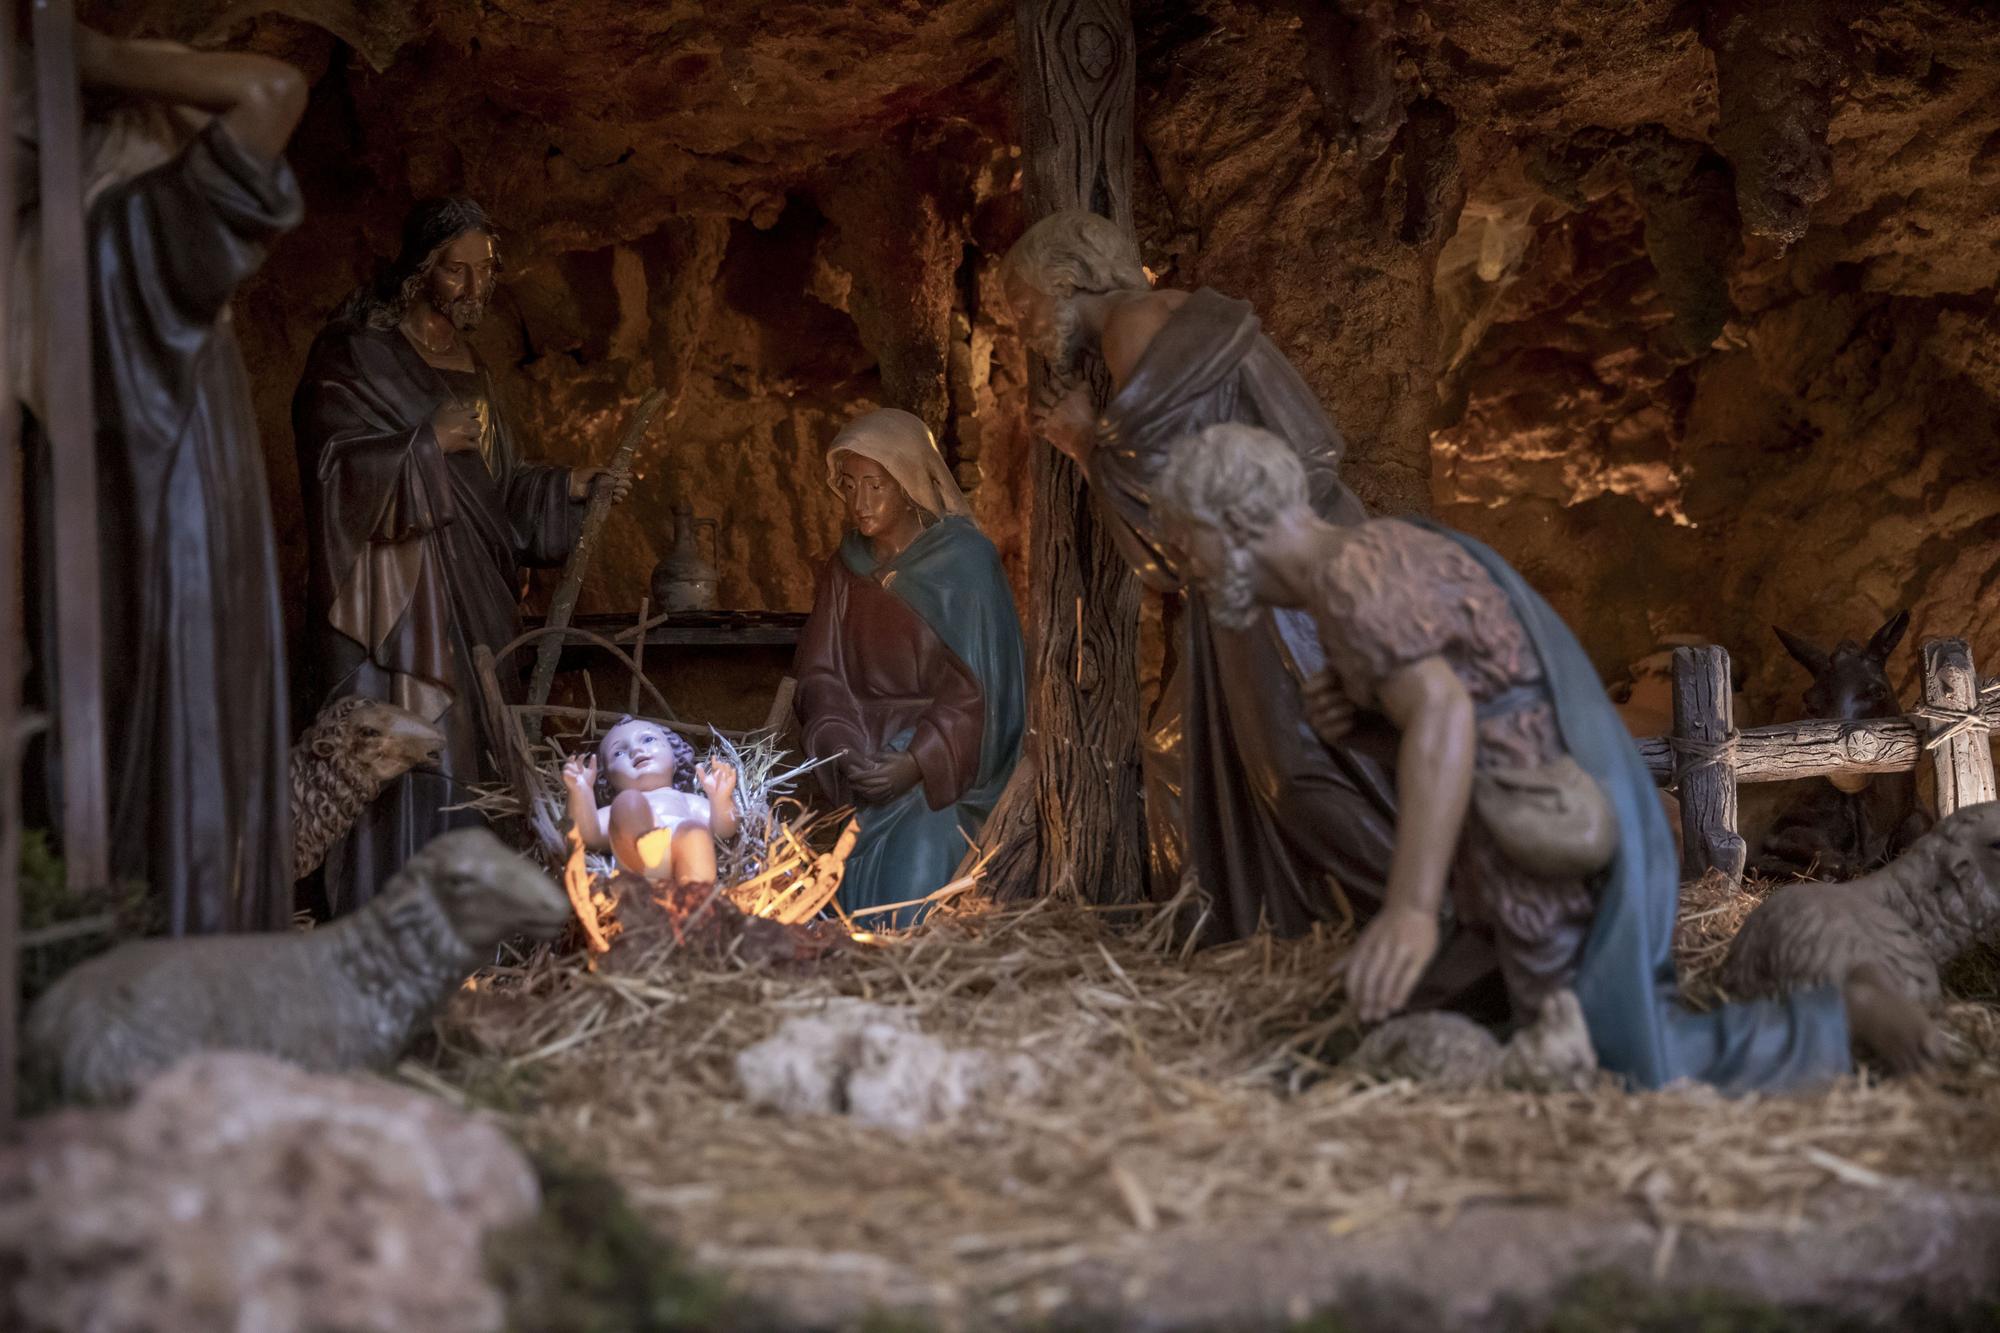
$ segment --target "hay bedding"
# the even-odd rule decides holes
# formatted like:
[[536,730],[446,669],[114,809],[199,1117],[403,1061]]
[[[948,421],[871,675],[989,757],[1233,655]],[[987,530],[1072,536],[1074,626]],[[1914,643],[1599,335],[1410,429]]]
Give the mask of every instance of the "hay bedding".
[[[643,1214],[706,1261],[743,1274],[863,1281],[888,1303],[977,1303],[995,1314],[1027,1313],[1061,1299],[1061,1269],[1143,1247],[1156,1229],[1286,1221],[1339,1234],[1411,1217],[1446,1220],[1471,1201],[1635,1205],[1659,1224],[1665,1249],[1682,1228],[1793,1228],[1820,1203],[1912,1182],[1985,1191],[2000,1184],[2000,1022],[1990,1006],[1958,1003],[1949,1016],[1967,1046],[1967,1065],[1933,1079],[1886,1085],[1861,1076],[1819,1096],[1725,1101],[1700,1089],[1659,1094],[1456,1094],[1348,1079],[1322,1061],[1348,1024],[1332,969],[1351,937],[1327,930],[1296,942],[1260,939],[1187,957],[1161,946],[1157,932],[1114,930],[1102,914],[1050,902],[1017,909],[970,903],[942,910],[919,932],[873,938],[813,971],[752,970],[664,950],[634,975],[600,976],[562,959],[485,977],[456,1004],[443,1029],[461,1059],[446,1076],[483,1084],[504,1073],[524,1095],[515,1125],[532,1145],[582,1156],[615,1174]],[[928,1034],[954,1046],[1030,1055],[1043,1071],[1037,1096],[904,1138],[833,1115],[790,1120],[749,1107],[735,1078],[735,1054],[837,995],[910,1008]],[[1713,884],[1690,887],[1683,961],[1698,981],[1755,897]]]

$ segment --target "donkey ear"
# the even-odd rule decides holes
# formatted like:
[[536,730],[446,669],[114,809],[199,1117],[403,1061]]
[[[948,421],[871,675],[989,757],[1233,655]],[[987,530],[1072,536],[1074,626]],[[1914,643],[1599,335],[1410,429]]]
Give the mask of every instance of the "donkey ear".
[[1809,642],[1780,627],[1772,626],[1773,630],[1790,656],[1816,677],[1828,669],[1830,662],[1829,655]]
[[1910,622],[1910,613],[1906,608],[1892,616],[1874,635],[1869,642],[1868,651],[1878,662],[1886,661],[1905,635]]

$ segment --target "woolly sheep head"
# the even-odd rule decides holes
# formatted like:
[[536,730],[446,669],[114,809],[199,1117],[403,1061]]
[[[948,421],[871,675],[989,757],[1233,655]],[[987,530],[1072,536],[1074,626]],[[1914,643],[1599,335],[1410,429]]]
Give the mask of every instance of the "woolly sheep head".
[[311,753],[316,757],[365,768],[374,783],[386,783],[435,758],[445,741],[441,730],[415,714],[385,701],[351,695],[328,706],[316,721],[307,740]]

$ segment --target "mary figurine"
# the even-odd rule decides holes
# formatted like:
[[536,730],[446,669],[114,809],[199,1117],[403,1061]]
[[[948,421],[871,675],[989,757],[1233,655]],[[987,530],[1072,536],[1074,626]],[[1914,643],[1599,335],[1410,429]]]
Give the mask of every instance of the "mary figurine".
[[815,602],[798,649],[796,706],[808,754],[833,761],[823,769],[834,799],[854,805],[861,830],[838,899],[847,913],[894,905],[896,910],[863,918],[867,925],[905,927],[922,919],[924,898],[947,885],[1019,761],[1025,714],[1023,649],[1018,618],[994,545],[979,531],[925,424],[912,414],[892,409],[866,413],[838,432],[827,453],[828,482],[844,501],[849,531],[820,572]]

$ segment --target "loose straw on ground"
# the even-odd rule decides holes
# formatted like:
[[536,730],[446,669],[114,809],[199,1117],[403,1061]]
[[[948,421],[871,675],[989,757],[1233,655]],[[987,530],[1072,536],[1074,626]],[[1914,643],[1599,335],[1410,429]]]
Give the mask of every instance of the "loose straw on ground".
[[[1184,956],[1164,930],[1118,930],[1105,914],[1047,901],[1003,909],[960,898],[915,932],[884,934],[811,971],[753,971],[680,954],[634,974],[599,976],[560,960],[485,979],[448,1016],[446,1078],[468,1088],[510,1081],[525,1108],[512,1121],[530,1143],[587,1156],[622,1182],[643,1214],[713,1262],[745,1274],[859,1275],[898,1300],[1006,1302],[1082,1258],[1114,1256],[1171,1227],[1291,1224],[1343,1233],[1409,1219],[1441,1221],[1478,1200],[1632,1205],[1674,1239],[1691,1229],[1793,1228],[1816,1207],[1912,1182],[1985,1191],[2000,1184],[2000,1010],[1959,1002],[1947,1015],[1974,1063],[1932,1078],[1883,1084],[1861,1075],[1819,1095],[1726,1100],[1700,1089],[1634,1096],[1608,1087],[1576,1095],[1446,1094],[1401,1084],[1372,1086],[1331,1072],[1349,1026],[1333,967],[1352,937],[1329,929],[1292,943],[1261,939]],[[954,1046],[1029,1055],[1043,1071],[1041,1093],[908,1140],[835,1116],[788,1120],[745,1104],[733,1074],[736,1052],[836,995],[908,1008],[928,1033]],[[1682,957],[1693,990],[1752,899],[1720,884],[1691,891]]]

